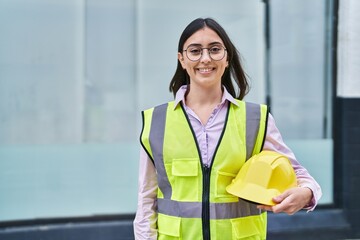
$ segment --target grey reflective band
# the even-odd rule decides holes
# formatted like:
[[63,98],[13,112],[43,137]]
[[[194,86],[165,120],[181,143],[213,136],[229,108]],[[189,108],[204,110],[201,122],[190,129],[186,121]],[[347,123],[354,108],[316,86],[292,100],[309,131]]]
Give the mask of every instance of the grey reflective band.
[[165,130],[166,118],[167,109],[168,103],[155,107],[153,111],[150,131],[149,136],[149,140],[153,155],[153,159],[156,167],[158,179],[158,185],[160,189],[164,195],[164,198],[170,199],[172,194],[172,190],[171,185],[168,178],[164,164],[163,155],[164,134]]
[[260,124],[261,112],[260,105],[246,102],[246,160],[250,158],[252,155],[255,145],[259,129]]
[[184,202],[176,201],[169,199],[158,198],[157,201],[158,212],[163,214],[180,217],[189,218],[201,218],[202,216],[202,202]]
[[264,211],[257,209],[257,205],[248,201],[241,199],[240,198],[238,202],[222,203],[210,203],[210,215],[212,219],[224,219],[237,218],[251,216],[255,215],[259,215]]
[[[263,211],[257,209],[256,205],[240,198],[238,202],[222,203],[210,203],[210,219],[228,219],[244,217],[262,214]],[[165,199],[159,198],[157,204],[158,202],[158,212],[167,215],[185,218],[202,218],[202,202],[184,202],[176,201],[169,199]]]

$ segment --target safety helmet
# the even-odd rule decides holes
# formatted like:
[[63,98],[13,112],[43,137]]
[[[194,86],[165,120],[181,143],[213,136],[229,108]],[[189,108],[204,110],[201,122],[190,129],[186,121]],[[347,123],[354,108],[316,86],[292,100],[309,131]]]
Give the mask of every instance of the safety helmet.
[[263,151],[258,154],[253,156],[245,162],[235,178],[233,179],[231,184],[226,187],[227,192],[240,198],[265,205],[275,205],[271,198],[279,195],[287,189],[297,186],[297,179],[293,168],[288,158],[274,151]]

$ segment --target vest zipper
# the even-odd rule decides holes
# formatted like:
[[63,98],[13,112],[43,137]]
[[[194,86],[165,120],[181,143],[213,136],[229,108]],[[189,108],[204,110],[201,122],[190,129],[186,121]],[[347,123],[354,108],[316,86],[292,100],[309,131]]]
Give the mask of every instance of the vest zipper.
[[203,165],[203,194],[202,199],[203,197],[202,210],[202,221],[203,235],[203,239],[206,240],[210,240],[210,205],[209,200],[210,180],[210,172],[211,170],[207,164]]
[[195,134],[189,119],[182,103],[180,103],[180,105],[187,121],[192,133],[198,152],[201,166],[202,166],[203,177],[202,208],[202,222],[203,240],[210,240],[210,200],[210,180],[211,170],[217,151],[224,134],[227,125],[229,113],[230,113],[230,103],[228,103],[228,108],[226,117],[224,125],[224,127],[220,136],[218,143],[214,152],[214,155],[211,162],[211,164],[209,167],[207,164],[203,164],[201,153]]

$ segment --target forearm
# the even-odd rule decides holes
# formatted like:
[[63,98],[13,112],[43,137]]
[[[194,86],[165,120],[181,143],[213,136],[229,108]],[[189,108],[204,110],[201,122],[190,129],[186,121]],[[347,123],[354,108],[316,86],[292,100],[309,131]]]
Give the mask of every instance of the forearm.
[[157,193],[157,180],[155,168],[152,162],[148,157],[146,152],[141,148],[139,167],[138,194],[138,200],[136,216],[133,224],[134,228],[134,234],[136,240],[153,240],[157,239],[157,203],[156,199]]
[[298,186],[306,188],[309,188],[312,192],[312,197],[311,201],[304,207],[309,211],[310,211],[314,210],[318,202],[318,201],[322,195],[322,193],[321,189],[319,185],[314,178],[310,175],[306,169],[299,169],[296,171],[298,182]]

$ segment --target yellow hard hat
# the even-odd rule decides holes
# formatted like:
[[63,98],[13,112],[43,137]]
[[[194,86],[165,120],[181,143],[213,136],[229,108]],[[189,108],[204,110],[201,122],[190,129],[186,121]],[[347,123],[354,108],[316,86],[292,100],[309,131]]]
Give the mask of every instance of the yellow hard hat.
[[297,179],[293,168],[288,158],[274,151],[263,151],[258,154],[253,156],[245,162],[235,178],[233,179],[231,184],[226,187],[227,192],[240,198],[265,205],[275,205],[271,198],[279,195],[287,189],[297,186]]

